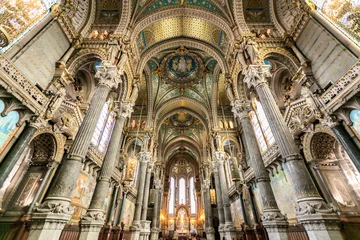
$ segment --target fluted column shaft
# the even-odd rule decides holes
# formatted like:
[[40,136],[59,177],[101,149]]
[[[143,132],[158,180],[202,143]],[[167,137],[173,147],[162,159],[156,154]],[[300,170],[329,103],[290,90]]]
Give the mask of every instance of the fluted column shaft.
[[6,157],[0,165],[0,188],[1,188],[10,173],[16,164],[16,163],[26,148],[29,144],[38,128],[38,127],[31,124],[28,124],[20,135],[16,142],[9,152]]
[[[285,168],[291,180],[295,192],[298,205],[296,211],[299,222],[303,223],[308,233],[310,239],[342,239],[338,226],[338,218],[334,213],[334,209],[330,206],[326,204],[320,195],[310,175],[298,148],[295,143],[291,133],[284,120],[272,94],[268,85],[266,78],[270,76],[269,66],[263,65],[250,65],[247,70],[244,82],[251,86],[255,87],[258,94],[266,116],[278,147],[285,163]],[[320,222],[322,226],[321,230],[318,228],[314,228],[313,224],[319,224]]]
[[[95,213],[100,213],[102,219],[104,217],[104,213],[103,208],[105,201],[106,195],[108,191],[113,170],[115,166],[117,159],[118,152],[120,148],[121,139],[124,123],[127,117],[129,117],[132,111],[132,104],[128,103],[123,103],[122,106],[117,101],[117,109],[114,109],[117,113],[114,129],[112,133],[111,138],[100,172],[98,179],[90,205],[86,215],[85,214],[85,219],[94,217]],[[100,216],[96,216],[99,218]]]
[[146,173],[146,177],[144,191],[144,195],[142,209],[141,220],[146,220],[147,216],[148,204],[149,197],[150,185],[150,181],[153,164],[151,163],[149,163],[148,166]]
[[146,171],[150,158],[150,152],[140,152],[141,157],[138,178],[139,176],[139,182],[137,194],[137,198],[135,206],[135,211],[133,221],[133,225],[138,224],[141,218],[142,205],[143,201],[144,192],[146,176]]
[[263,219],[273,220],[276,216],[279,221],[281,217],[284,222],[282,223],[287,226],[286,218],[281,214],[278,206],[270,183],[270,179],[266,170],[253,128],[249,117],[248,110],[251,106],[247,103],[236,100],[233,104],[233,112],[238,121],[242,127],[245,139],[246,147],[252,151],[249,151],[250,159],[250,164],[254,171],[255,178],[259,189],[261,198],[263,205],[264,215]]
[[220,181],[218,169],[217,164],[213,162],[213,171],[215,183],[216,196],[217,206],[219,218],[220,226],[224,225],[225,223],[224,211],[223,204],[222,194],[223,195],[220,185]]
[[215,159],[216,159],[218,163],[219,175],[220,184],[222,195],[223,205],[224,211],[225,223],[231,223],[233,222],[230,208],[230,202],[228,194],[228,190],[226,180],[226,176],[225,172],[224,165],[225,152],[215,152]]
[[161,188],[162,188],[161,184],[161,180],[155,180],[155,193],[154,202],[153,215],[152,222],[150,239],[153,240],[158,240],[160,219],[161,201],[162,194],[160,193],[162,192]]
[[110,89],[107,85],[101,85],[97,87],[97,88],[91,102],[90,106],[80,127],[73,143],[70,149],[66,160],[62,163],[63,165],[54,186],[51,190],[48,198],[60,197],[70,199],[72,192],[77,180],[77,178],[81,169],[83,159],[84,159],[90,144],[94,131],[96,127],[97,120],[99,119],[101,112],[103,106],[109,93]]

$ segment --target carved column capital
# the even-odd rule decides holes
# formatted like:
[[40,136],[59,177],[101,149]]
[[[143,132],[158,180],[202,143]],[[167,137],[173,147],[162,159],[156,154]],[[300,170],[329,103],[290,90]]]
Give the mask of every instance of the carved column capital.
[[146,163],[150,161],[151,157],[151,152],[147,152],[143,151],[141,152],[140,153],[140,161],[144,163]]
[[255,88],[263,84],[267,84],[267,77],[271,77],[270,68],[270,66],[266,65],[250,65],[247,69],[243,71],[245,76],[244,80],[242,81],[247,84],[248,88],[252,87],[253,86]]
[[116,101],[115,104],[115,111],[118,117],[126,119],[126,118],[130,117],[133,111],[133,107],[134,105],[133,103],[129,101],[121,102],[120,101]]
[[322,125],[327,126],[331,128],[338,126],[340,123],[337,118],[336,116],[332,115],[330,115],[326,114],[321,120],[320,118],[320,121]]
[[251,109],[250,105],[251,104],[247,101],[236,100],[231,103],[232,107],[232,112],[233,112],[235,117],[238,118],[239,118],[240,122],[243,118],[249,117],[249,115],[248,114]]
[[225,158],[225,152],[221,151],[216,151],[214,154],[215,158],[218,163],[218,164],[222,164],[224,162]]
[[115,65],[111,65],[105,63],[101,65],[96,67],[97,71],[95,75],[95,78],[99,80],[98,85],[104,85],[108,87],[109,88],[113,88],[117,86],[117,84],[121,82],[121,79],[119,74],[118,73],[117,68]]
[[201,185],[203,185],[203,189],[207,191],[209,190],[210,186],[210,180],[203,180],[203,184]]

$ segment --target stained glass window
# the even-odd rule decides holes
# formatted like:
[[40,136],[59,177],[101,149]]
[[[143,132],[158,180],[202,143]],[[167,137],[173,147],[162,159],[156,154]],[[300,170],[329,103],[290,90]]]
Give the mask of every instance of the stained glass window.
[[358,110],[352,110],[350,113],[350,118],[352,122],[352,127],[353,129],[356,133],[359,138],[360,136],[360,111]]
[[114,119],[115,115],[113,111],[109,110],[111,109],[111,100],[109,99],[104,105],[99,118],[97,122],[96,128],[93,135],[91,142],[92,146],[97,146],[99,151],[103,153],[106,151],[108,144],[110,140],[115,120]]
[[269,148],[275,141],[268,122],[267,120],[261,104],[255,97],[252,100],[253,109],[249,114],[254,130],[260,149],[261,152],[263,152]]
[[360,46],[360,0],[308,0],[309,5],[315,4],[318,12],[332,23],[341,31],[346,35],[353,40]]
[[186,188],[185,179],[183,178],[182,177],[179,181],[179,204],[185,204],[186,202],[186,194],[185,190]]
[[190,184],[189,184],[190,186],[189,191],[190,189],[189,193],[190,197],[190,204],[191,214],[196,214],[196,204],[194,188],[194,179],[192,176],[190,179]]
[[55,4],[58,0],[0,0],[0,52],[4,52],[13,44],[26,34],[48,14],[51,6]]
[[171,177],[170,182],[170,191],[169,208],[169,214],[173,214],[174,213],[175,199],[175,181],[173,177]]
[[[5,149],[9,142],[17,131],[19,129],[16,125],[19,119],[19,114],[15,111],[11,111],[4,117],[0,116],[0,153]],[[2,112],[3,111],[5,107],[4,102],[0,100],[0,112]]]

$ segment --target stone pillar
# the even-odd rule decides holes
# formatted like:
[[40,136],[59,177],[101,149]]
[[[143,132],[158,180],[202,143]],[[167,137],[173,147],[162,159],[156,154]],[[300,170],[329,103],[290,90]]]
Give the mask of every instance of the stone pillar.
[[235,239],[236,239],[236,228],[234,225],[232,218],[230,207],[230,202],[229,198],[227,185],[226,180],[226,176],[224,167],[225,153],[226,152],[220,151],[216,151],[215,154],[215,158],[217,162],[219,171],[219,176],[220,184],[222,195],[224,213],[225,223],[224,228],[225,238],[230,240]]
[[111,203],[111,207],[109,212],[107,221],[106,225],[111,226],[114,221],[115,208],[117,200],[117,197],[119,189],[119,185],[117,184],[115,187]]
[[340,143],[359,172],[360,172],[360,150],[343,125],[339,122],[334,119],[330,116],[326,116],[321,122],[322,124],[327,126],[331,128]]
[[140,223],[141,217],[142,206],[144,193],[145,184],[146,170],[151,157],[151,153],[146,151],[142,151],[141,153],[140,151],[140,166],[138,175],[139,179],[139,182],[137,194],[137,198],[135,206],[135,211],[132,225],[130,229],[131,231],[131,240],[139,240],[140,238],[140,231],[142,227],[141,221]]
[[116,87],[118,79],[116,66],[102,65],[97,67],[97,72],[95,77],[100,81],[96,89],[88,110],[79,129],[77,134],[66,158],[63,162],[59,174],[44,203],[37,207],[32,217],[32,224],[28,240],[37,240],[58,239],[64,226],[70,219],[74,208],[70,206],[71,196],[87,152],[102,109],[111,88]]
[[5,159],[1,162],[0,167],[0,188],[1,188],[10,173],[16,164],[16,163],[32,139],[32,138],[37,130],[40,126],[39,124],[31,123],[25,127],[25,128],[10,151],[7,155]]
[[270,179],[266,170],[253,128],[249,116],[249,112],[250,104],[239,100],[237,100],[232,103],[232,110],[239,123],[242,127],[245,139],[246,147],[252,151],[249,151],[250,159],[250,164],[254,171],[255,179],[259,188],[261,199],[262,200],[264,213],[262,217],[262,221],[264,226],[267,230],[270,239],[288,239],[288,231],[287,233],[288,225],[287,218],[281,213],[278,206],[272,189],[270,183]]
[[120,217],[122,204],[123,198],[123,194],[122,187],[118,186],[120,187],[116,201],[116,208],[113,224],[113,226],[116,226],[120,224]]
[[86,214],[82,218],[80,222],[81,230],[79,240],[92,239],[97,238],[105,220],[105,214],[103,208],[108,190],[110,186],[110,182],[113,170],[116,164],[118,152],[119,152],[122,133],[123,128],[125,120],[131,115],[132,111],[133,104],[129,102],[123,103],[115,102],[115,106],[116,118],[114,129],[111,138],[100,172],[91,202]]
[[157,240],[159,239],[159,235],[160,211],[161,198],[162,196],[161,191],[162,187],[161,180],[156,180],[154,181],[155,187],[155,193],[154,202],[153,215],[151,231],[150,240]]
[[271,92],[267,82],[266,77],[270,76],[270,66],[264,65],[250,65],[247,70],[244,81],[249,87],[253,86],[256,90],[258,94],[276,142],[279,146],[280,152],[285,163],[285,168],[289,175],[294,188],[298,205],[296,211],[299,222],[303,224],[311,240],[320,239],[343,239],[338,227],[339,219],[335,214],[334,210],[330,205],[326,204],[318,192],[316,187],[307,169],[303,159],[285,122]]
[[220,234],[220,239],[223,239],[224,235],[224,227],[225,223],[224,212],[222,196],[222,191],[220,185],[220,181],[217,162],[213,161],[211,164],[215,182],[216,199],[218,212],[219,220],[219,228],[218,230]]
[[148,202],[149,198],[150,182],[151,175],[152,171],[154,165],[153,162],[150,162],[147,169],[146,174],[145,186],[144,193],[143,203],[142,207],[141,220],[143,223],[142,225],[149,228],[142,228],[140,232],[140,239],[144,239],[144,240],[149,238],[150,230],[150,226],[151,221],[148,222],[150,222],[148,225],[146,219],[147,218]]
[[208,240],[215,240],[215,232],[213,226],[213,220],[211,204],[210,197],[210,180],[203,180],[202,188],[203,192],[204,207],[205,215],[205,222],[206,230],[205,228],[206,235]]

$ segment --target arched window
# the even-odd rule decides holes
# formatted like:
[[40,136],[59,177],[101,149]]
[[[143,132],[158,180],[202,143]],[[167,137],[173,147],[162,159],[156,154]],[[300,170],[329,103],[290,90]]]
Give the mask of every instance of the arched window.
[[111,108],[111,100],[109,99],[104,105],[102,109],[101,114],[97,123],[95,131],[93,135],[92,140],[91,142],[93,146],[97,146],[99,151],[103,153],[106,151],[109,142],[111,137],[111,135],[113,128],[115,119],[114,116],[114,111],[110,110]]
[[170,195],[169,204],[169,208],[168,210],[169,214],[174,214],[175,200],[175,181],[173,177],[171,177],[170,182]]
[[185,193],[186,185],[184,177],[183,179],[182,177],[179,181],[179,204],[186,204],[186,191]]
[[352,122],[352,129],[354,130],[358,137],[360,137],[360,111],[358,110],[352,110],[350,113],[350,119]]
[[7,0],[1,1],[0,8],[0,52],[4,52],[17,41],[21,38],[27,33],[47,15],[50,11],[51,6],[55,4],[58,0],[15,0]]
[[[0,116],[0,153],[3,151],[18,129],[16,125],[19,119],[19,114],[15,111],[11,111],[4,117]],[[3,111],[5,107],[4,102],[0,100],[0,112],[2,112]]]
[[194,179],[192,176],[190,179],[189,197],[190,195],[190,204],[191,214],[196,214],[196,202],[195,198],[194,183]]
[[268,149],[275,141],[268,122],[267,120],[261,104],[254,96],[252,100],[252,105],[254,110],[249,113],[251,120],[258,142],[261,152],[262,152]]
[[360,0],[306,0],[310,6],[316,5],[316,11],[332,23],[341,31],[346,35],[353,40],[360,46],[360,29],[359,25],[360,17],[359,11],[360,7]]

